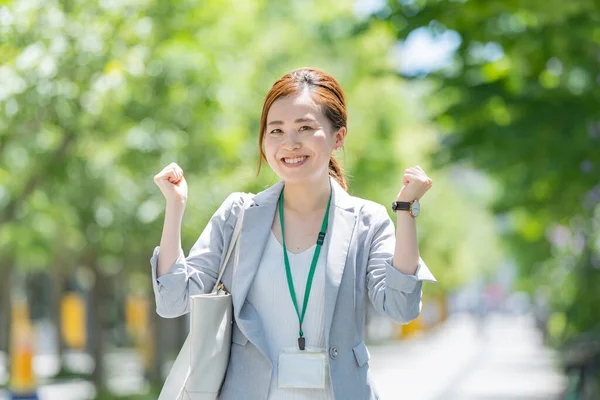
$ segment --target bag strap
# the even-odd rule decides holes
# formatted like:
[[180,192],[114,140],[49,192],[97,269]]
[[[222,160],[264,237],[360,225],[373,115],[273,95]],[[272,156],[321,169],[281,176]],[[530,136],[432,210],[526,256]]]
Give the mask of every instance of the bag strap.
[[239,246],[236,246],[241,231],[245,209],[245,203],[242,207],[239,215],[232,235],[227,253],[221,266],[219,274],[212,291],[213,294],[217,292],[219,288],[223,274],[224,274],[227,264],[233,249],[236,247],[236,251],[234,257],[234,262],[232,276],[232,278],[235,273],[235,271],[239,257]]

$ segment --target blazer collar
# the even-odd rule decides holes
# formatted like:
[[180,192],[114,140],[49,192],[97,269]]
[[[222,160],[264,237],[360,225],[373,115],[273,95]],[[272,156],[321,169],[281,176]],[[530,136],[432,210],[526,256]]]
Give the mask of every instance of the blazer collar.
[[[251,198],[252,202],[246,210],[239,240],[240,255],[232,287],[232,292],[235,318],[239,327],[249,340],[255,344],[263,354],[268,355],[268,346],[260,325],[260,319],[251,305],[246,300],[248,293],[253,281],[270,234],[279,196],[284,185],[282,180]],[[327,345],[329,341],[329,334],[333,318],[334,311],[347,257],[357,218],[357,208],[350,195],[330,175],[329,179],[332,185],[332,202],[333,206],[330,210],[328,230],[323,247],[326,257],[324,325]]]

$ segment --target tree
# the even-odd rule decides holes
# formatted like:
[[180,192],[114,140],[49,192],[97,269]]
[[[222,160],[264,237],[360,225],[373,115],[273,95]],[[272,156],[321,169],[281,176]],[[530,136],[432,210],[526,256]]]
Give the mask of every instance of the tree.
[[[593,205],[600,199],[591,195],[597,192],[600,160],[600,126],[597,106],[600,102],[598,70],[600,8],[595,0],[574,3],[498,1],[455,1],[422,0],[391,2],[371,18],[375,23],[384,18],[400,40],[410,40],[411,34],[425,31],[436,39],[451,31],[461,39],[450,64],[434,71],[420,71],[413,79],[426,78],[434,88],[430,93],[431,110],[442,134],[439,164],[464,163],[484,171],[500,182],[503,188],[493,206],[494,211],[505,216],[513,223],[507,239],[521,266],[522,282],[530,288],[552,280],[560,266],[553,261],[553,245],[547,239],[556,227],[569,226],[572,218],[579,218],[591,225]],[[556,290],[554,309],[567,314],[563,340],[578,332],[589,329],[597,322],[585,310],[595,306],[597,299],[586,290],[580,291],[578,296],[560,296],[561,287],[552,286]],[[599,264],[580,254],[578,264],[567,277],[576,291],[600,283]],[[592,251],[597,257],[597,246]]]

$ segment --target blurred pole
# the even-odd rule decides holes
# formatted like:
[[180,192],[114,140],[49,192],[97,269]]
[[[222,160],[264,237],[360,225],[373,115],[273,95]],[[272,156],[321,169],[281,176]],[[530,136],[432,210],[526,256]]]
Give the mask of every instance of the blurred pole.
[[10,353],[11,361],[11,369],[9,385],[10,399],[34,400],[38,400],[36,382],[33,371],[34,339],[33,331],[29,316],[28,304],[24,297],[19,296],[15,298],[12,308],[11,341],[11,349]]
[[147,335],[148,321],[148,309],[149,307],[147,298],[141,295],[135,294],[128,294],[126,301],[126,308],[125,312],[127,329],[130,335],[133,337],[137,344],[143,341],[143,337]]
[[129,294],[126,299],[126,306],[125,313],[127,330],[133,339],[143,364],[147,376],[152,367],[154,358],[154,349],[155,345],[152,342],[152,336],[153,330],[150,325],[149,316],[149,301],[145,296],[137,294]]
[[72,291],[65,294],[62,299],[60,312],[61,318],[61,335],[66,345],[72,349],[83,350],[85,347],[87,339],[86,330],[86,319],[85,300],[81,294]]
[[423,329],[422,322],[422,318],[420,314],[416,319],[405,325],[399,325],[398,334],[398,338],[405,339],[403,338],[408,338],[422,331]]

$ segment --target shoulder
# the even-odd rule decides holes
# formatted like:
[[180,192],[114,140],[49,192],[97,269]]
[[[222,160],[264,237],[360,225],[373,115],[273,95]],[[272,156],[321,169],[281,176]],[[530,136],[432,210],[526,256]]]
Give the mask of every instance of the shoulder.
[[247,207],[252,203],[252,199],[255,195],[253,193],[239,192],[232,192],[224,201],[221,206],[221,209],[228,210],[230,215],[239,215],[242,208]]
[[385,206],[374,201],[355,196],[349,195],[349,200],[356,208],[358,216],[364,224],[368,226],[379,225],[391,219]]
[[[378,237],[391,229],[394,225],[385,206],[374,201],[354,196],[350,196],[349,203],[353,205],[356,218],[356,227],[357,243],[362,243],[367,244],[372,243],[375,237]],[[358,247],[363,249],[363,246]]]
[[230,206],[242,206],[247,203],[251,201],[255,194],[251,193],[241,192],[232,192],[225,200],[223,203],[224,205],[226,204]]

